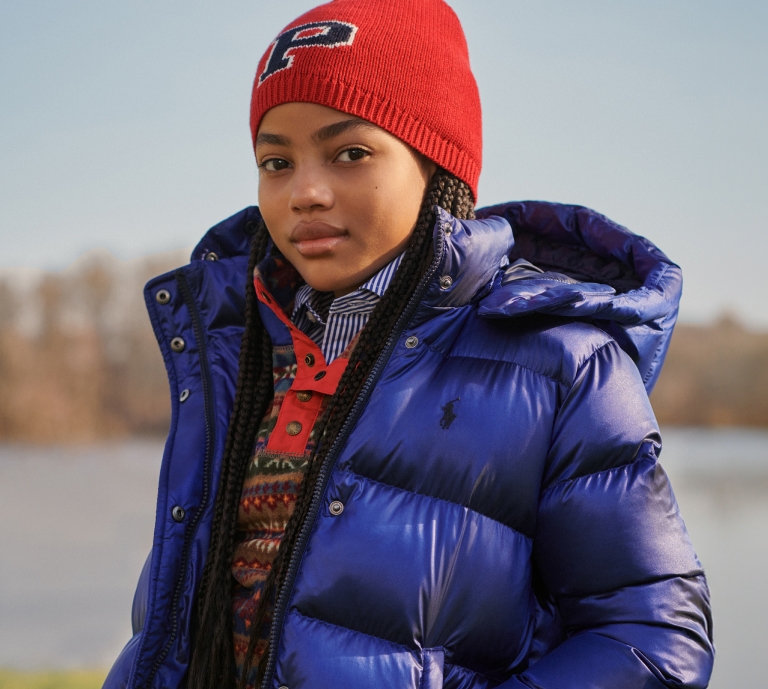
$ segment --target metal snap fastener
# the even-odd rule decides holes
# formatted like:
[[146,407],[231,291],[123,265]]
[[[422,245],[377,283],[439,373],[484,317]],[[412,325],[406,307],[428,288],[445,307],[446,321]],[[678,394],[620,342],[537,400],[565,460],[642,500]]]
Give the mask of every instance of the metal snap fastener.
[[296,421],[290,421],[286,427],[286,431],[289,435],[294,436],[298,435],[302,431],[302,424]]
[[326,373],[326,371],[319,371],[314,377],[315,380],[318,381],[325,377]]
[[453,281],[451,276],[447,275],[440,278],[439,283],[441,289],[445,290],[451,287]]
[[172,516],[175,521],[180,523],[184,520],[185,516],[185,511],[182,507],[177,505],[172,508]]
[[418,345],[419,339],[415,336],[410,336],[406,339],[405,344],[406,348],[410,349],[414,348]]
[[190,394],[190,390],[189,389],[185,389],[183,390],[182,390],[179,396],[179,400],[182,404],[183,403],[189,398]]
[[218,261],[219,259],[218,255],[215,252],[211,251],[205,254],[205,260],[210,261]]
[[450,235],[452,232],[452,227],[450,224],[446,224],[444,227],[444,231],[446,235]]
[[278,688],[279,689],[288,689],[288,687],[284,685],[283,685]]
[[342,502],[338,501],[332,501],[329,506],[329,511],[333,516],[337,516],[341,514],[344,510],[344,506]]
[[182,352],[185,348],[185,342],[182,338],[177,336],[172,339],[170,345],[172,350],[177,353]]
[[308,402],[312,397],[312,392],[310,391],[301,391],[296,394],[298,401],[303,402]]
[[309,353],[305,355],[304,360],[305,364],[310,367],[314,366],[315,361],[315,357],[310,353]]
[[171,296],[169,290],[162,289],[157,292],[155,297],[157,302],[162,305],[169,303]]

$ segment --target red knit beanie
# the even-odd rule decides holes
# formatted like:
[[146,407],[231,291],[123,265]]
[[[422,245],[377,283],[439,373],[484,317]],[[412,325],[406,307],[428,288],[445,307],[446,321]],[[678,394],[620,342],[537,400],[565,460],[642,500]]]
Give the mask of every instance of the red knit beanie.
[[380,126],[468,184],[475,197],[482,158],[482,130],[479,94],[470,66],[466,41],[457,16],[443,0],[334,0],[309,11],[294,21],[276,38],[260,61],[254,84],[251,107],[251,130],[254,141],[262,118],[268,109],[283,103],[296,101],[316,103],[357,116]]

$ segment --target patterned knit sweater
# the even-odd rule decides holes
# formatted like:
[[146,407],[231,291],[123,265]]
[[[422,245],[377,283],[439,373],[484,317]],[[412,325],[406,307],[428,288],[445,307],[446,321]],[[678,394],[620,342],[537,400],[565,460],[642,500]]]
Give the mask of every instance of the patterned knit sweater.
[[[273,345],[274,398],[260,425],[252,459],[246,471],[236,525],[235,547],[232,564],[233,588],[232,592],[235,658],[238,680],[241,675],[249,642],[251,621],[259,604],[261,592],[296,502],[310,455],[315,446],[318,422],[336,388],[358,338],[356,334],[339,357],[327,364],[319,346],[289,320],[286,314],[293,312],[293,296],[296,292],[297,275],[291,266],[272,259],[268,266],[260,266],[255,275],[256,288],[261,310],[268,309],[278,320],[261,318],[274,342],[280,342],[287,328],[290,333],[291,344]],[[248,687],[253,685],[256,666],[267,645],[269,624],[265,624],[249,675]]]
[[[295,504],[310,454],[315,444],[314,427],[310,432],[304,453],[295,453],[269,449],[268,442],[279,418],[279,414],[295,376],[297,365],[293,347],[281,347],[273,349],[273,372],[275,384],[275,395],[273,403],[261,423],[253,457],[246,473],[237,519],[236,544],[232,563],[233,587],[234,641],[236,662],[239,677],[250,636],[250,621],[254,615],[260,599],[260,593]],[[267,641],[265,637],[257,650],[257,659],[263,651]]]

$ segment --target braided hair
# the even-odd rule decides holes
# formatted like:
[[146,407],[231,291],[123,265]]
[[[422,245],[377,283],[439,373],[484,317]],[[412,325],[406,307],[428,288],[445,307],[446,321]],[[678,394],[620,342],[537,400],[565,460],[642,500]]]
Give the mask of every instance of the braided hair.
[[[255,266],[266,255],[268,232],[262,222],[252,241],[246,290],[245,325],[239,360],[239,372],[233,409],[226,440],[209,549],[196,604],[196,629],[188,678],[188,689],[234,689],[235,675],[231,598],[231,566],[238,510],[245,473],[251,460],[257,429],[273,397],[271,342],[259,318],[252,277]],[[317,436],[319,440],[308,461],[305,477],[277,553],[265,581],[251,627],[249,644],[238,689],[245,689],[257,644],[270,608],[284,582],[290,557],[310,508],[311,498],[326,456],[398,320],[432,259],[432,231],[436,218],[436,207],[443,208],[459,219],[474,219],[473,196],[467,184],[439,168],[428,186],[410,242],[395,276],[363,329],[336,390],[319,422]],[[258,666],[257,683],[263,679],[268,653],[263,652]]]

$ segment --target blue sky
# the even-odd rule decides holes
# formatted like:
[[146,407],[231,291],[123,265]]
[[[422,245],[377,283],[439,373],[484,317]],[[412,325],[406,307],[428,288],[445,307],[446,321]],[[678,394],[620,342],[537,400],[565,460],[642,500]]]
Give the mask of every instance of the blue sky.
[[[655,242],[683,267],[686,283],[681,318],[706,322],[728,309],[756,327],[768,327],[764,265],[768,251],[768,225],[763,207],[768,192],[768,3],[751,0],[647,0],[641,3],[621,0],[451,0],[465,27],[483,104],[485,145],[480,204],[531,198],[589,205]],[[251,81],[260,55],[281,27],[315,2],[294,0],[212,3],[172,0],[117,3],[86,0],[4,0],[0,5],[0,266],[64,267],[85,250],[101,246],[124,258],[190,245],[211,225],[256,200],[256,178],[247,125]]]

